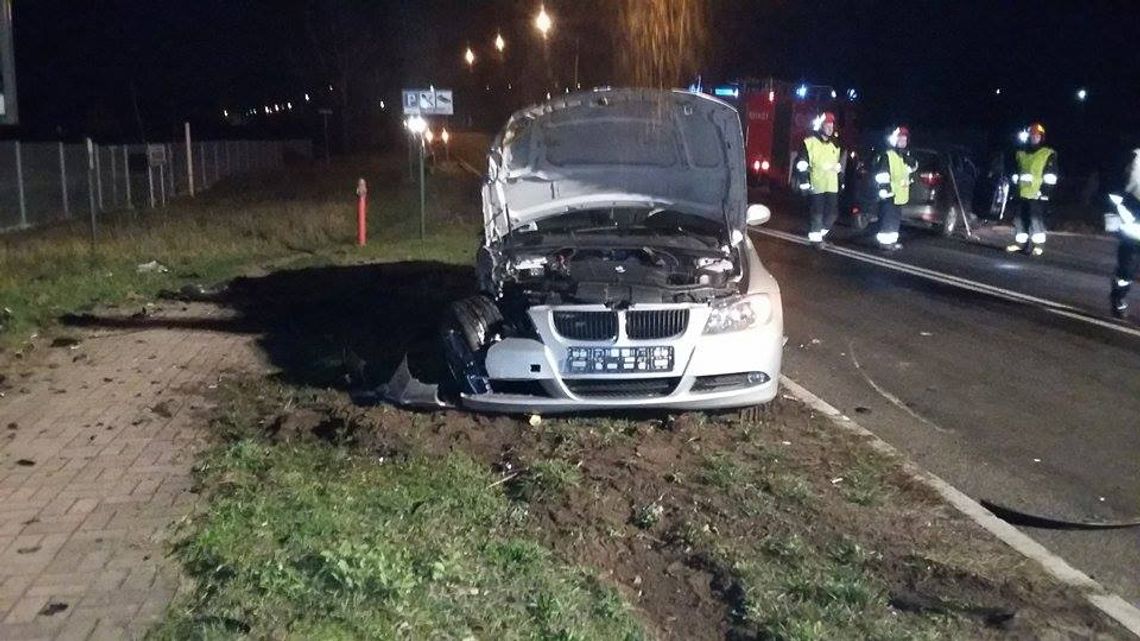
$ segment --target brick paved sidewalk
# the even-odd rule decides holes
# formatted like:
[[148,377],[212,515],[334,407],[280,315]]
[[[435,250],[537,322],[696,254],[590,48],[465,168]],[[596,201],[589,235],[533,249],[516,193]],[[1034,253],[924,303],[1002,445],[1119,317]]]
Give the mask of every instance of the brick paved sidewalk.
[[[139,639],[162,614],[180,584],[177,565],[165,556],[164,542],[174,523],[191,511],[197,496],[191,493],[191,471],[209,411],[202,393],[226,371],[261,369],[253,337],[159,326],[155,328],[128,332],[114,330],[89,333],[78,345],[50,348],[33,368],[18,360],[0,366],[8,379],[4,397],[0,399],[0,640],[11,641],[30,639]],[[219,319],[225,312],[206,305],[194,305],[177,315]]]

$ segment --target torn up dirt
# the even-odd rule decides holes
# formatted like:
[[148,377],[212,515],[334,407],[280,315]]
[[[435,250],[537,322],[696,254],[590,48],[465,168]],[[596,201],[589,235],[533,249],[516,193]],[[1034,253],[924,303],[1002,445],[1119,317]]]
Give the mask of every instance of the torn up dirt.
[[498,489],[524,509],[532,534],[566,562],[584,567],[618,589],[645,626],[648,637],[663,639],[1126,639],[1130,637],[1073,591],[1054,583],[1040,568],[1013,552],[902,472],[899,462],[880,455],[854,435],[837,432],[827,421],[796,401],[781,398],[766,408],[714,415],[700,413],[607,415],[566,418],[483,416],[455,411],[411,412],[387,406],[361,408],[339,392],[323,392],[304,402],[282,401],[263,418],[264,437],[276,442],[308,439],[376,454],[377,458],[467,456],[494,472]]

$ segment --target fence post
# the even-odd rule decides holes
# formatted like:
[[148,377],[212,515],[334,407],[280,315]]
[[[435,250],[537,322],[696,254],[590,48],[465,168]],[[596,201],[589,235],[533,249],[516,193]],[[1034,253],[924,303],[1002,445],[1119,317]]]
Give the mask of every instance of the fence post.
[[149,199],[150,209],[154,209],[156,206],[156,201],[154,185],[154,178],[153,165],[150,161],[150,150],[148,145],[147,152],[147,173],[149,193]]
[[197,143],[198,151],[198,156],[200,168],[200,187],[199,191],[204,191],[209,188],[209,181],[206,169],[205,154],[205,143],[202,142]]
[[15,156],[17,177],[19,206],[20,214],[20,227],[25,229],[28,225],[23,177],[22,154],[21,142],[17,140],[15,143]]
[[86,138],[86,147],[88,160],[87,167],[89,200],[90,232],[92,249],[95,246],[97,237],[96,185],[95,184],[95,167],[94,144],[92,138]]
[[118,190],[117,167],[115,160],[115,148],[113,145],[108,147],[109,153],[109,161],[111,172],[112,194],[112,210],[118,206]]
[[58,144],[58,151],[60,167],[62,201],[64,215],[66,219],[71,217],[69,200],[65,153],[65,146],[62,140]]
[[193,158],[191,134],[191,128],[190,124],[187,120],[184,124],[184,128],[186,151],[187,172],[189,195],[193,197],[195,194],[195,190],[193,164]]
[[[171,198],[177,195],[177,189],[174,170],[173,159],[173,144],[169,143],[165,145],[167,161],[170,167],[169,171],[166,171],[170,192]],[[165,196],[162,203],[165,205]],[[163,183],[165,188],[167,183]]]
[[94,167],[97,190],[99,212],[104,211],[104,207],[103,188],[101,170],[100,148],[97,144],[94,148]]
[[123,145],[123,151],[125,194],[126,205],[127,209],[133,209],[131,177],[129,157],[129,145]]
[[161,204],[164,208],[166,205],[166,194],[167,180],[165,168],[166,164],[159,164],[159,175]]
[[212,143],[214,159],[215,181],[220,180],[222,176],[220,164],[220,158],[219,143],[216,141]]

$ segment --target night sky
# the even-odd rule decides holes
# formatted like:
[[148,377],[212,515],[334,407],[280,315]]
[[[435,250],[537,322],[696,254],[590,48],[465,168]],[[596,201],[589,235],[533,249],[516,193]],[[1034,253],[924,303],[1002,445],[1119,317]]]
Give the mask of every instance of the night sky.
[[[295,99],[307,91],[354,114],[357,128],[377,125],[379,100],[396,101],[400,87],[431,83],[455,87],[460,106],[495,104],[497,113],[537,98],[546,83],[569,84],[577,48],[582,86],[624,82],[615,64],[615,31],[619,26],[615,0],[549,0],[545,3],[556,20],[555,33],[544,51],[530,23],[538,3],[531,0],[444,1],[262,0],[37,0],[15,2],[15,41],[24,137],[95,135],[108,139],[170,136],[185,117],[208,129],[226,130],[220,111]],[[897,119],[932,129],[971,128],[993,132],[1031,118],[1044,118],[1057,139],[1130,135],[1140,119],[1140,4],[1128,0],[1093,2],[896,1],[709,0],[706,42],[698,56],[705,79],[715,81],[745,75],[855,87],[862,93],[868,123],[883,126]],[[252,119],[243,132],[308,131],[314,123],[300,114],[291,119]],[[489,45],[497,29],[509,41],[505,60],[497,60]],[[469,44],[480,58],[474,73],[466,71],[460,57]],[[349,75],[340,80],[328,58],[338,56]],[[1086,104],[1074,99],[1080,86],[1090,91]],[[509,95],[498,85],[512,83]]]

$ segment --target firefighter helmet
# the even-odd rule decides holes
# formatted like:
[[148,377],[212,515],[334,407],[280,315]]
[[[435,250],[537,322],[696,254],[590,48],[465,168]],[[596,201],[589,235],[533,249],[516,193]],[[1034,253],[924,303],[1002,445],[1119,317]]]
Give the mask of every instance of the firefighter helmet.
[[836,118],[834,113],[830,112],[823,112],[814,119],[812,123],[812,127],[814,131],[820,131],[825,123],[836,124]]
[[1039,122],[1034,122],[1018,134],[1018,140],[1023,144],[1028,143],[1032,134],[1036,134],[1040,136],[1043,141],[1045,134],[1045,126]]
[[909,128],[904,125],[900,125],[893,130],[887,137],[888,144],[892,147],[897,147],[900,137],[907,137],[909,140]]

